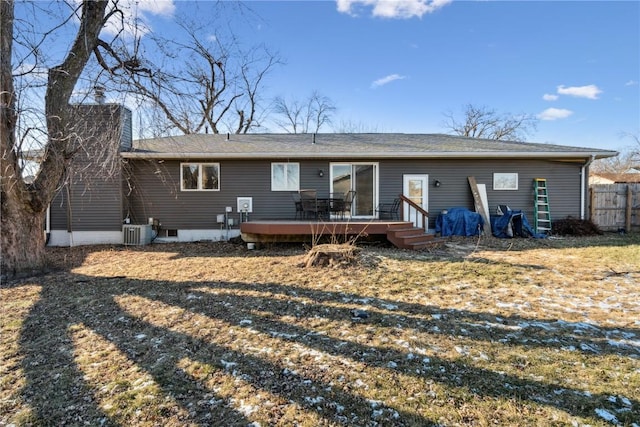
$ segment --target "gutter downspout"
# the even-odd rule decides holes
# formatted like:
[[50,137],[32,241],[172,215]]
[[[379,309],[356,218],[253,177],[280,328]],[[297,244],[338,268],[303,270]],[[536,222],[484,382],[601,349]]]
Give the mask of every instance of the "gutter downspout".
[[585,204],[586,202],[585,197],[588,184],[588,177],[585,177],[586,170],[595,159],[595,155],[592,154],[590,159],[582,166],[581,171],[581,196],[580,219],[583,220],[585,219]]

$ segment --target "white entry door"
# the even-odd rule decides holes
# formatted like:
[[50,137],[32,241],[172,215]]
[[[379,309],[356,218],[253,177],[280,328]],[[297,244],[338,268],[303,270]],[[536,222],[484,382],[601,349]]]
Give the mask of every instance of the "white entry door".
[[[427,211],[428,211],[428,174],[407,174],[403,176],[403,195]],[[413,222],[416,227],[426,228],[428,224],[423,224],[423,220],[422,215],[417,215],[415,208],[410,207],[407,203],[403,203],[403,219]]]

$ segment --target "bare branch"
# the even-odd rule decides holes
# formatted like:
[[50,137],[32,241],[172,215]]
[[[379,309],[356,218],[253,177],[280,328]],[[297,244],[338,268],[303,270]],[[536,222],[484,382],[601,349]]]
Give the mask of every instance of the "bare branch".
[[537,120],[532,116],[523,114],[519,115],[506,114],[501,116],[495,110],[482,106],[480,107],[469,104],[464,107],[463,115],[465,120],[459,120],[450,112],[443,113],[446,119],[444,125],[448,129],[455,134],[468,137],[501,140],[523,141],[537,126]]

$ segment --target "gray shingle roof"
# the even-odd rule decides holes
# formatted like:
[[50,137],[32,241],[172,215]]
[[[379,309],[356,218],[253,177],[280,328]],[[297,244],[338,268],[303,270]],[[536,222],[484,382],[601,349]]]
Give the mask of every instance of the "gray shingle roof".
[[197,134],[141,140],[134,141],[132,151],[121,153],[126,158],[154,158],[177,159],[200,158],[236,158],[321,158],[325,159],[348,158],[370,159],[381,158],[491,158],[509,157],[566,158],[601,158],[615,156],[615,151],[547,144],[489,140],[439,134],[326,134]]

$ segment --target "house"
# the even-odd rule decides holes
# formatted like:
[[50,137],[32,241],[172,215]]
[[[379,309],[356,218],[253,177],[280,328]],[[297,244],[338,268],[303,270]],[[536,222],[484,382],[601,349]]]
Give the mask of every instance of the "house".
[[130,113],[118,105],[85,106],[89,114],[79,115],[79,120],[104,120],[99,128],[110,129],[113,141],[108,147],[122,159],[117,170],[107,177],[74,175],[73,171],[87,170],[92,158],[91,150],[85,150],[85,156],[72,171],[70,178],[51,204],[49,222],[49,245],[66,245],[123,242],[123,226],[151,224],[157,232],[157,241],[180,241],[219,240],[240,235],[239,223],[243,221],[266,221],[293,220],[296,214],[292,196],[302,189],[316,189],[320,195],[356,190],[356,197],[351,209],[350,220],[375,220],[377,204],[390,202],[402,193],[430,212],[428,227],[433,230],[438,213],[452,207],[475,207],[467,178],[472,175],[478,183],[485,184],[490,210],[504,204],[533,216],[533,179],[547,179],[552,216],[556,218],[571,216],[584,218],[587,211],[588,166],[593,160],[617,155],[615,151],[544,144],[486,140],[439,134],[199,134],[130,141]]
[[592,173],[589,178],[589,184],[608,184],[631,183],[640,183],[640,170],[635,168],[629,168],[627,171],[619,173],[605,173],[607,172]]

